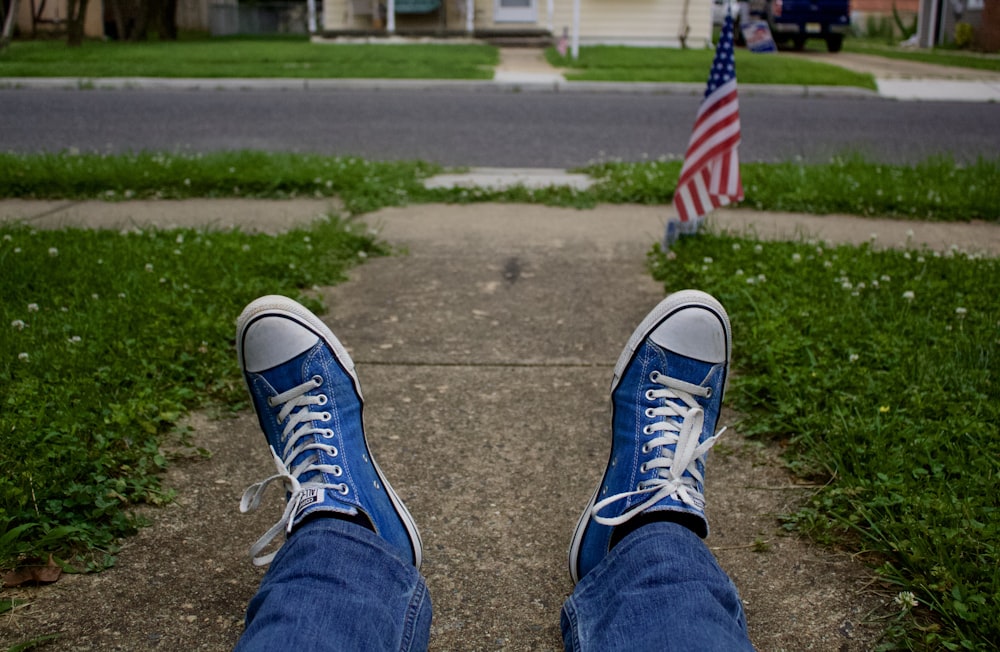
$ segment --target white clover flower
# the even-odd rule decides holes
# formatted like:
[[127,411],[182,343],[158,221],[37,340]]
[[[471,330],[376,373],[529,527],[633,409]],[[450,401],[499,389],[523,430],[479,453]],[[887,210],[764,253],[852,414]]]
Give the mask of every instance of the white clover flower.
[[878,234],[874,232],[873,232],[869,234],[869,240],[873,242],[877,240],[878,238]]
[[148,272],[153,272],[154,268],[152,264],[151,263],[147,263],[145,266],[145,271]]
[[849,290],[853,289],[853,285],[849,282],[851,281],[844,280],[841,285],[842,289]]
[[964,318],[967,313],[968,312],[966,308],[962,307],[956,307],[955,311],[956,315],[960,318]]
[[746,282],[747,284],[751,284],[751,285],[756,283],[756,278],[751,276],[749,277],[747,277]]
[[27,325],[24,321],[20,319],[16,319],[11,322],[11,327],[21,332]]
[[797,263],[801,262],[801,255],[797,252],[792,255],[791,259],[793,263]]
[[902,298],[908,301],[913,301],[915,297],[915,293],[912,291],[907,290],[909,291],[904,291],[902,295]]
[[176,244],[183,244],[184,240],[184,238],[183,234],[178,234],[175,240]]
[[185,186],[189,186],[191,185],[191,181],[189,178],[185,178],[183,182]]
[[182,253],[183,252],[179,249],[176,249],[172,252],[176,255],[181,255]]
[[825,261],[824,262],[824,267],[828,269],[831,268],[832,268],[833,264],[832,261],[828,260],[827,260]]
[[307,235],[303,237],[303,241],[307,243],[311,242],[311,240],[310,236]]
[[925,262],[925,258],[922,256],[918,256],[918,258],[916,259],[918,263],[923,263]]
[[873,289],[877,289],[880,287],[879,282],[880,281],[876,280],[873,279],[871,283],[871,285]]
[[760,244],[758,244],[754,246],[754,252],[760,254],[758,253],[762,253],[764,247]]
[[888,282],[891,281],[891,276],[887,275],[884,274],[880,276],[880,280],[884,282]]
[[903,255],[904,259],[909,260],[911,259],[911,254],[907,251],[908,252],[904,252]]
[[713,258],[711,257],[704,257],[703,259],[703,263],[708,264],[714,263],[713,262]]
[[236,172],[235,167],[229,167],[228,171],[229,171],[231,174]]
[[757,278],[758,282],[765,282],[766,280],[766,278],[764,274],[762,273],[760,274],[758,274]]
[[849,357],[849,362],[853,363],[854,362],[858,361],[860,355],[852,353]]
[[919,603],[914,594],[909,591],[902,591],[892,600],[906,610],[917,607]]
[[733,243],[732,246],[732,250],[734,251],[738,251],[742,248],[741,247],[740,243]]
[[58,249],[54,247],[50,247],[48,250],[48,254],[53,257],[58,256]]
[[250,251],[250,245],[248,244],[244,244],[241,249],[242,249],[243,252],[247,252]]
[[92,293],[91,297],[93,300],[97,300],[99,299],[99,295],[96,293]]
[[745,272],[741,269],[737,269],[735,272],[735,275],[738,276],[742,276],[744,273]]
[[67,341],[72,344],[76,344],[81,342],[82,338],[78,335],[74,335],[74,336],[69,337]]
[[121,299],[125,299],[126,297],[126,293],[122,292],[121,292],[116,296]]
[[36,303],[28,303],[27,308],[28,312],[38,312],[39,310],[39,305]]
[[18,354],[18,359],[21,361],[25,361],[25,362],[29,360],[29,354],[26,352],[22,352]]
[[856,287],[856,289],[861,290],[865,289],[866,288],[866,284],[863,282],[859,282]]
[[165,277],[161,277],[159,280],[159,283],[163,284],[167,283],[167,279]]
[[6,234],[3,236],[3,240],[7,242],[11,241],[12,240],[12,236],[10,234]]
[[288,269],[295,269],[296,267],[295,263],[289,263],[288,267],[290,268]]

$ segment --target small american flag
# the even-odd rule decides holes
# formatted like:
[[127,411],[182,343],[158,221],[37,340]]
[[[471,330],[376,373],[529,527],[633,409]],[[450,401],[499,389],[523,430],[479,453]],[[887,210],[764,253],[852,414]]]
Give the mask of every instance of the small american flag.
[[673,200],[680,221],[698,220],[714,209],[743,199],[743,190],[740,175],[737,149],[741,139],[733,45],[733,19],[727,12],[704,97],[698,112]]

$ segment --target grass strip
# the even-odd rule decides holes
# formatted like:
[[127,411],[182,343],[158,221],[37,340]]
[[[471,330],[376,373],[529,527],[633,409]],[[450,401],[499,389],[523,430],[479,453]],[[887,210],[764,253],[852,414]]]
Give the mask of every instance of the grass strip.
[[[337,283],[358,256],[381,252],[369,235],[352,232],[340,220],[333,219],[278,236],[192,230],[77,230],[37,231],[25,226],[0,225],[0,323],[5,332],[0,347],[0,484],[0,568],[53,554],[77,569],[101,568],[112,563],[117,539],[133,532],[139,521],[128,510],[138,503],[160,504],[171,497],[160,488],[158,473],[167,465],[164,443],[178,447],[186,443],[176,424],[183,412],[215,400],[235,407],[246,401],[232,353],[233,321],[246,302],[266,293],[300,294],[300,288]],[[310,308],[320,308],[317,301],[299,296]]]
[[[205,154],[23,154],[0,153],[0,197],[51,199],[106,199],[221,197],[283,198],[340,196],[351,213],[361,213],[392,205],[432,201],[463,203],[484,201],[535,202],[566,206],[589,207],[602,203],[669,204],[680,172],[681,161],[607,162],[582,168],[599,182],[587,192],[562,188],[528,190],[522,187],[501,191],[478,188],[427,190],[421,182],[442,168],[422,162],[372,162],[357,158],[242,151]],[[963,165],[946,158],[935,158],[913,166],[880,164],[857,156],[844,156],[823,164],[783,163],[745,163],[741,166],[745,191],[744,206],[756,209],[877,216],[936,221],[1000,220],[1000,159]]]
[[[553,47],[546,50],[546,58],[552,65],[568,69],[563,75],[570,81],[671,82],[706,82],[706,71],[710,69],[715,50],[681,50],[673,48],[639,48],[623,46],[581,46],[576,62],[569,57],[561,57]],[[775,84],[853,86],[876,90],[873,75],[849,71],[834,65],[778,55],[759,55],[742,49],[735,52],[737,75],[740,83],[753,84]]]
[[909,48],[877,43],[870,39],[854,39],[850,38],[845,40],[844,49],[849,52],[861,54],[880,56],[887,58],[933,64],[945,66],[994,71],[1000,71],[1000,55],[980,54],[966,51],[935,48],[929,50]]
[[943,256],[924,250],[878,251],[870,247],[832,246],[817,242],[761,243],[749,238],[706,234],[682,239],[668,255],[655,248],[648,258],[654,275],[670,291],[696,286],[718,296],[733,319],[736,374],[728,399],[744,415],[743,432],[785,441],[789,464],[796,473],[824,485],[786,524],[824,542],[836,542],[864,552],[883,578],[899,592],[889,604],[897,613],[889,618],[891,644],[921,649],[990,649],[1000,638],[1000,614],[995,607],[1000,590],[1000,522],[996,486],[1000,468],[1000,402],[1000,338],[996,327],[1000,320],[1000,261],[951,252]]
[[80,48],[69,49],[60,41],[15,41],[0,57],[0,77],[60,77],[83,78],[120,77],[217,78],[309,78],[491,79],[499,58],[498,49],[487,45],[447,45],[425,44],[402,45],[338,44],[313,44],[307,39],[217,38],[177,42],[153,41],[139,43],[88,41]]

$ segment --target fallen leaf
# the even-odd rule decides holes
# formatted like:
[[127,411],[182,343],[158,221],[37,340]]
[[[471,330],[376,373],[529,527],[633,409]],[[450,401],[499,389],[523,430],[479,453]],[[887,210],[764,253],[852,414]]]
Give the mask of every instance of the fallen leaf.
[[60,566],[54,562],[51,554],[46,565],[28,565],[17,568],[7,573],[3,577],[3,587],[14,587],[29,583],[41,584],[54,582],[58,580],[62,574],[62,570]]

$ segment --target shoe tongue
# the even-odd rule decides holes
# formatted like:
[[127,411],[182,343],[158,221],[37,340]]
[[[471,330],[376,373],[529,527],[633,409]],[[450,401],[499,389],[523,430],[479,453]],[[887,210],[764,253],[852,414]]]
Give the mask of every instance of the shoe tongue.
[[276,393],[282,393],[305,382],[311,378],[313,374],[308,368],[307,360],[311,355],[315,345],[277,366],[256,372],[269,383]]

